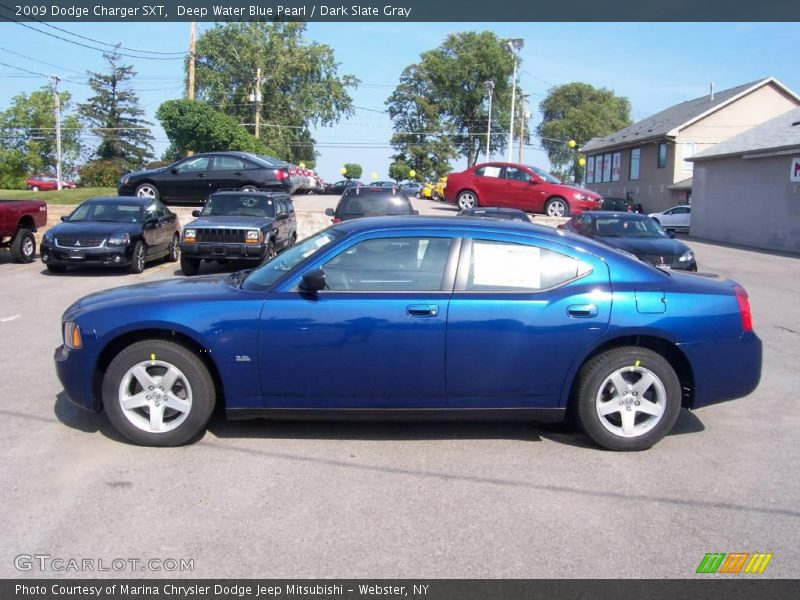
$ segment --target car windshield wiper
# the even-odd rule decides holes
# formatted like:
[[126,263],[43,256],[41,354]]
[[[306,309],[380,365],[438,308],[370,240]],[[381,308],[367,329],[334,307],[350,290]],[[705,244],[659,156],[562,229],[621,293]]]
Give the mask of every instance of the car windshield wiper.
[[246,269],[235,272],[230,275],[230,280],[232,284],[236,287],[240,288],[243,283],[246,279],[253,271],[255,269]]

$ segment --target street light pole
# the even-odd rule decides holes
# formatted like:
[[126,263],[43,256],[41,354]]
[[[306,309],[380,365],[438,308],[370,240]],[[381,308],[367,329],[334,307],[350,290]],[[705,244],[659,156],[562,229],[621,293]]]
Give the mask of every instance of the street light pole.
[[518,57],[518,52],[524,45],[524,40],[520,38],[516,38],[508,41],[505,46],[512,55],[514,63],[512,82],[512,93],[511,108],[510,123],[508,145],[508,162],[512,162],[513,144],[514,120],[515,110],[516,88]]
[[54,114],[55,122],[56,144],[56,168],[57,190],[62,191],[62,159],[61,134],[60,96],[58,86],[60,79],[56,76],[51,76],[54,99]]
[[489,95],[488,115],[486,141],[486,160],[489,161],[490,159],[491,129],[492,103],[493,91],[495,86],[493,81],[485,81],[483,84]]

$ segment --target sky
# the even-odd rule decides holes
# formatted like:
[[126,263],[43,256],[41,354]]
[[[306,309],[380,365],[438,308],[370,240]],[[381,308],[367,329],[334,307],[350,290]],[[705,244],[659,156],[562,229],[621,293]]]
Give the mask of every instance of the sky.
[[[370,23],[308,23],[306,38],[333,47],[341,72],[355,75],[363,82],[352,94],[356,113],[330,127],[313,130],[318,146],[317,172],[327,181],[337,181],[343,163],[354,162],[363,165],[365,181],[374,172],[386,180],[393,150],[389,144],[392,130],[385,104],[403,69],[419,59],[420,54],[441,44],[447,34],[465,31],[493,30],[500,38],[524,38],[518,86],[530,96],[533,128],[542,120],[536,107],[552,86],[578,81],[609,89],[631,101],[633,119],[637,121],[676,103],[707,94],[712,81],[718,91],[771,75],[800,94],[800,71],[797,67],[797,41],[800,37],[800,23]],[[100,52],[45,35],[16,23],[0,22],[0,79],[0,110],[7,108],[14,94],[36,90],[47,82],[43,75],[59,75],[63,80],[60,88],[70,92],[74,102],[83,102],[90,94],[85,71],[102,71],[106,64]],[[182,53],[188,49],[189,23],[57,23],[70,33],[139,50]],[[124,57],[138,71],[135,86],[148,119],[154,123],[155,148],[158,158],[169,143],[153,115],[162,101],[181,97],[184,92],[183,60],[148,60]],[[525,162],[549,169],[548,159],[534,138],[524,152]],[[36,28],[86,45],[98,45],[35,23]],[[201,22],[198,33],[215,25]],[[466,167],[463,160],[453,165],[456,171]]]

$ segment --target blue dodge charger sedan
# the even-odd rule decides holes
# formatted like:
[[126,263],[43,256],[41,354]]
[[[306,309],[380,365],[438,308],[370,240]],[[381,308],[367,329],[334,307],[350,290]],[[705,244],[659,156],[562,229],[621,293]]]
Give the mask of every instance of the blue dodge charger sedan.
[[325,229],[252,271],[138,284],[93,294],[74,303],[63,315],[64,344],[55,351],[55,365],[69,399],[90,411],[105,411],[116,429],[135,444],[177,446],[200,436],[217,402],[223,403],[229,418],[508,418],[553,421],[571,414],[596,444],[615,451],[648,449],[671,430],[682,406],[691,409],[748,395],[759,385],[762,343],[753,331],[747,292],[735,282],[712,276],[664,272],[625,253],[572,233],[524,223],[468,218],[387,217],[347,221]]

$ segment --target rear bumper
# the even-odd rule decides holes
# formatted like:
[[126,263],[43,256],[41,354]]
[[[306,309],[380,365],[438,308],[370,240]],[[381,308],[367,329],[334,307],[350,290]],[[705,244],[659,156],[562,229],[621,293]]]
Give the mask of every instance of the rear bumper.
[[758,386],[760,381],[762,364],[762,342],[755,333],[749,332],[736,339],[680,344],[679,347],[689,359],[694,375],[694,397],[691,408],[697,408],[750,395]]
[[189,244],[181,243],[180,248],[183,257],[201,260],[219,260],[219,259],[260,261],[265,257],[266,251],[266,246],[262,244],[220,244],[200,242],[200,243]]

